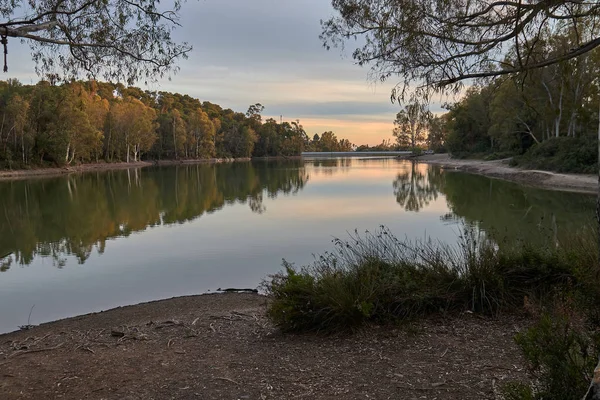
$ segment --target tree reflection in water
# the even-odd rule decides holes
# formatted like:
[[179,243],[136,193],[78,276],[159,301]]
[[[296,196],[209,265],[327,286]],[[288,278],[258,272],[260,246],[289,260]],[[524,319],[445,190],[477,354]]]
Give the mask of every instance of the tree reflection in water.
[[265,195],[272,199],[281,194],[298,193],[308,182],[308,175],[301,161],[283,163],[274,162],[245,163],[241,162],[213,165],[200,165],[78,174],[66,177],[6,182],[0,183],[0,271],[5,271],[15,264],[28,265],[38,256],[50,258],[56,267],[65,266],[67,256],[74,256],[80,264],[84,263],[94,250],[103,253],[108,238],[125,237],[153,226],[185,223],[232,204],[248,204],[252,212],[267,213],[263,200]]
[[438,167],[412,162],[403,164],[404,170],[398,174],[393,184],[396,201],[407,211],[418,212],[433,200],[437,199],[442,183],[443,175],[442,170]]
[[462,222],[471,229],[482,231],[500,245],[524,241],[536,245],[567,240],[587,229],[589,224],[594,220],[594,196],[558,191],[550,191],[524,186],[514,183],[456,171],[446,171],[437,166],[414,163],[404,163],[403,168],[393,183],[395,199],[405,210],[415,212],[421,211],[440,195],[444,195],[449,211],[440,216],[441,221],[452,223]]

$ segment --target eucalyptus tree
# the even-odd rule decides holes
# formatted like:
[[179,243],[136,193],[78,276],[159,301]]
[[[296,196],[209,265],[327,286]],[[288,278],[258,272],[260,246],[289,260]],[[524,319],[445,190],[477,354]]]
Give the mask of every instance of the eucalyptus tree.
[[168,8],[158,0],[0,0],[0,38],[4,48],[5,58],[4,69],[6,73],[8,62],[6,56],[7,50],[22,40],[29,44],[37,72],[43,75],[74,77],[84,74],[88,77],[102,76],[108,80],[133,82],[140,79],[153,80],[177,69],[175,62],[189,53],[192,48],[187,42],[179,43],[172,38],[173,28],[179,25],[179,14],[183,0],[174,0]]
[[211,158],[215,156],[215,136],[216,132],[214,124],[210,119],[207,113],[200,108],[198,108],[191,113],[188,119],[188,130],[190,133],[189,138],[193,156],[196,158]]
[[139,100],[129,97],[114,103],[110,110],[111,118],[114,122],[114,131],[118,138],[119,154],[125,154],[125,160],[129,163],[132,155],[134,161],[139,161],[143,152],[150,150],[157,138],[156,131],[156,113],[154,109],[147,106]]
[[393,136],[396,137],[397,143],[400,148],[407,148],[409,144],[412,149],[416,149],[417,145],[425,140],[425,133],[428,129],[430,121],[433,117],[426,104],[417,102],[413,102],[405,106],[404,109],[397,113],[394,123],[395,127],[393,131]]
[[[600,34],[596,28],[600,19],[600,1],[585,2],[574,0],[561,1],[549,0],[500,1],[496,0],[469,1],[425,0],[332,0],[332,6],[339,14],[323,22],[321,38],[326,48],[343,45],[350,39],[360,38],[362,44],[353,52],[353,58],[361,65],[371,65],[374,78],[385,80],[396,75],[402,79],[391,97],[403,100],[414,92],[408,90],[411,84],[416,87],[416,94],[425,97],[436,91],[458,91],[462,86],[462,80],[512,74],[540,68],[578,57],[600,45]],[[530,49],[551,32],[566,30],[588,34],[575,34],[573,45],[532,60]],[[510,47],[516,48],[513,59],[505,59],[506,51]]]

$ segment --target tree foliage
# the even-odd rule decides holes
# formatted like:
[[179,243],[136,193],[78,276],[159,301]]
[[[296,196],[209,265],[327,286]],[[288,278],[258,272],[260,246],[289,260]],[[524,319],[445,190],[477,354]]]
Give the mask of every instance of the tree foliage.
[[0,16],[5,20],[0,22],[0,35],[6,39],[5,47],[18,43],[10,38],[22,39],[29,44],[38,74],[46,76],[62,76],[71,78],[80,76],[82,72],[89,78],[101,76],[109,80],[126,81],[131,84],[139,79],[152,80],[176,69],[175,60],[186,56],[192,47],[186,43],[177,43],[172,36],[173,28],[179,25],[179,14],[183,0],[172,1],[169,9],[158,0],[43,0],[39,1],[11,0],[0,0]]
[[430,122],[433,117],[426,104],[414,102],[405,106],[395,117],[393,135],[396,139],[399,148],[404,150],[409,148],[414,149],[425,140],[425,132],[428,130]]
[[251,106],[252,112],[246,114],[223,108],[218,105],[176,93],[144,91],[138,88],[97,81],[73,82],[57,86],[44,81],[32,86],[23,85],[14,80],[0,83],[0,168],[14,168],[34,166],[56,166],[101,161],[138,161],[142,159],[196,159],[295,156],[304,151],[348,151],[352,149],[351,143],[344,139],[338,140],[333,132],[326,132],[311,142],[300,121],[280,122],[270,119],[263,122],[260,114],[265,108],[259,104]]
[[[408,96],[428,97],[435,91],[458,92],[464,79],[504,75],[531,70],[573,59],[592,50],[600,44],[598,29],[600,2],[537,0],[515,1],[484,0],[480,1],[412,0],[332,0],[332,4],[338,15],[322,22],[321,39],[326,47],[343,45],[350,39],[360,39],[360,45],[352,55],[360,65],[371,65],[373,76],[382,81],[397,75],[402,81],[391,96],[403,100]],[[550,52],[537,51],[539,45],[548,35],[574,32],[570,46],[556,47]],[[417,84],[417,91],[408,91],[410,84]],[[512,48],[512,58],[506,59],[506,51]]]
[[[599,73],[600,51],[594,50],[578,58],[565,61],[525,74],[494,78],[469,88],[458,103],[447,105],[449,111],[444,117],[444,127],[448,133],[446,145],[451,152],[457,156],[478,153],[492,153],[500,157],[528,154],[527,161],[547,159],[547,162],[531,163],[530,167],[545,168],[567,172],[593,172],[597,158],[596,146],[592,146],[598,129],[598,112],[600,100],[595,81]],[[536,46],[544,51],[550,51],[555,46],[567,47],[572,40],[571,35],[544,36],[544,43]]]

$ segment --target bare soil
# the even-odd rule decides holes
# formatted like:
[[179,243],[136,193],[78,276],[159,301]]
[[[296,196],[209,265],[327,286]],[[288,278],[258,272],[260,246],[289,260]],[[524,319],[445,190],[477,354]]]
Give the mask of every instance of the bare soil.
[[140,162],[124,163],[97,163],[68,166],[57,168],[37,168],[22,170],[0,170],[0,181],[3,180],[26,179],[33,177],[46,177],[57,176],[74,173],[124,169],[145,167],[153,165],[153,163],[141,161]]
[[11,180],[58,176],[68,174],[99,171],[117,170],[124,169],[141,168],[160,165],[180,165],[207,164],[238,161],[249,161],[251,158],[225,159],[220,159],[215,158],[211,159],[197,159],[175,160],[143,161],[132,162],[108,163],[103,162],[77,165],[68,166],[57,168],[36,168],[20,170],[0,170],[0,181],[5,180]]
[[509,159],[489,161],[477,160],[464,160],[452,159],[446,154],[423,156],[415,158],[416,160],[427,163],[440,165],[445,168],[463,171],[492,177],[516,182],[531,186],[540,187],[546,189],[570,191],[589,193],[597,193],[599,188],[598,180],[598,176],[582,174],[566,174],[537,170],[530,170],[511,167],[508,164]]
[[370,327],[359,333],[343,336],[283,335],[272,326],[265,316],[267,298],[254,294],[231,293],[185,297],[125,307],[41,325],[30,329],[0,336],[0,398],[5,399],[376,399],[496,399],[501,386],[509,380],[525,380],[527,375],[512,337],[527,324],[527,320],[514,317],[488,319],[469,314],[427,320],[403,326]]

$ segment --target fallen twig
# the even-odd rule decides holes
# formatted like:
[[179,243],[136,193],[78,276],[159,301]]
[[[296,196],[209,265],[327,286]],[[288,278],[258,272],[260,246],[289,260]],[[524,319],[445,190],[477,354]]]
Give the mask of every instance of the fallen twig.
[[[26,354],[42,352],[55,350],[63,346],[64,342],[58,345],[53,347],[40,349],[26,350],[21,350],[11,354],[6,358],[8,359],[12,359],[12,358]],[[3,365],[9,362],[11,360],[7,360],[6,362],[0,363],[0,365]]]
[[233,383],[237,385],[238,385],[240,384],[232,379],[224,377],[217,377],[214,379],[227,381]]

